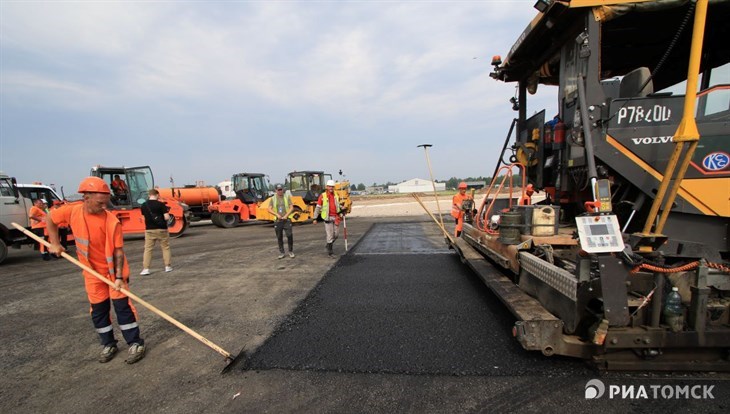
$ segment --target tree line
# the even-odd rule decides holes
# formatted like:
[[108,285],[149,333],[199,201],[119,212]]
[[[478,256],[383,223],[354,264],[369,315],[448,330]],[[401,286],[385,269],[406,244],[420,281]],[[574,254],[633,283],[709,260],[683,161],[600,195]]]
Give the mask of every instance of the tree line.
[[[436,183],[445,183],[447,189],[453,190],[457,188],[459,183],[463,181],[468,182],[482,182],[486,186],[488,186],[492,180],[492,176],[488,177],[478,176],[480,177],[468,177],[464,178],[452,177],[446,180],[435,179]],[[366,184],[360,183],[356,185],[352,183],[351,187],[351,191],[363,191],[367,189]],[[386,189],[391,185],[396,185],[396,183],[388,181],[387,183],[383,184],[373,183],[371,187],[382,187]],[[520,174],[513,174],[513,183],[518,186],[521,184],[521,178]]]

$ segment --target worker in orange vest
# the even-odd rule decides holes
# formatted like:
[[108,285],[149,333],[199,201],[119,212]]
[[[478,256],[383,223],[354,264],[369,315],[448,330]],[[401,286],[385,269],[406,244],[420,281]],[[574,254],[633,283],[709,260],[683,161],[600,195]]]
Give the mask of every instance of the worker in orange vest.
[[113,191],[115,196],[120,199],[125,199],[126,201],[128,190],[127,184],[122,180],[117,173],[111,183],[111,187]]
[[[31,225],[31,229],[33,233],[42,238],[45,236],[47,201],[41,198],[35,200],[29,212],[29,218]],[[50,260],[50,255],[46,250],[45,245],[38,243],[42,258],[45,261]]]
[[70,224],[75,239],[78,258],[81,263],[90,267],[114,283],[114,289],[85,270],[83,273],[86,291],[91,307],[91,317],[103,347],[98,360],[103,363],[110,361],[118,351],[110,316],[112,303],[115,310],[119,327],[125,340],[130,347],[126,363],[131,364],[136,363],[144,357],[145,349],[138,324],[136,310],[128,297],[119,291],[123,288],[128,289],[129,269],[123,248],[123,238],[121,224],[114,214],[105,210],[111,196],[110,187],[99,177],[87,177],[79,185],[78,192],[83,194],[83,202],[79,204],[67,204],[51,211],[46,222],[51,246],[49,250],[52,254],[59,255],[65,250],[60,243],[58,226],[62,223]]
[[452,207],[451,214],[455,219],[456,226],[454,233],[455,237],[459,237],[462,231],[463,227],[464,217],[463,202],[466,200],[473,200],[473,196],[466,194],[467,186],[466,182],[460,182],[458,186],[458,193],[452,197]]

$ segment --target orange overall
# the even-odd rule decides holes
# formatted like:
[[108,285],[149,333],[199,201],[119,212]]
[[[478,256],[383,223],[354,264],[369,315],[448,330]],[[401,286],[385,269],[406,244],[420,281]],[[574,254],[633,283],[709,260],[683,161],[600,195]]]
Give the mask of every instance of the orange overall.
[[471,200],[473,199],[471,195],[464,193],[460,192],[453,196],[452,201],[452,207],[451,214],[455,219],[456,226],[454,233],[455,237],[459,237],[463,228],[464,216],[464,212],[462,209],[462,203],[466,200]]
[[[73,205],[65,205],[50,212],[54,224],[69,223],[74,235],[78,259],[82,263],[90,267],[113,282],[115,281],[114,256],[115,250],[123,247],[123,238],[121,224],[112,213],[105,211],[101,214],[89,214],[82,203]],[[114,289],[85,270],[83,273],[86,291],[91,307],[92,320],[103,345],[115,344],[110,315],[111,308],[110,299],[114,306],[121,331],[128,344],[136,343],[143,344],[139,334],[136,311],[128,297],[121,292]],[[125,256],[123,263],[123,287],[128,290],[129,267]]]
[[[46,213],[43,209],[33,205],[29,212],[29,216],[31,223],[31,228],[35,234],[40,237],[44,237],[44,231],[46,227]],[[46,249],[45,245],[39,242],[39,249],[41,253],[45,253]]]

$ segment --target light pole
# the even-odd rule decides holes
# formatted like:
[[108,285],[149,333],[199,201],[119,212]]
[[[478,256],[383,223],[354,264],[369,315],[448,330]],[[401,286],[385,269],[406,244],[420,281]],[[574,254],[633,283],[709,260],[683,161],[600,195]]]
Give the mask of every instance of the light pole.
[[433,188],[434,196],[439,214],[439,218],[441,223],[442,228],[444,228],[443,216],[441,212],[440,206],[436,191],[435,183],[432,171],[429,157],[428,152],[428,148],[433,146],[432,144],[422,144],[417,147],[423,147],[425,152],[426,159]]

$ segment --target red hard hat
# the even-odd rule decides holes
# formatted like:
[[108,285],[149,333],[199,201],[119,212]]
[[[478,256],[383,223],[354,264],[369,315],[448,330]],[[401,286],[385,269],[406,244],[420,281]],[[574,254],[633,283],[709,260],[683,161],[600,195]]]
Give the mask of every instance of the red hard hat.
[[460,182],[458,186],[458,189],[467,189],[467,183],[465,182]]
[[78,189],[78,193],[85,193],[89,192],[98,193],[103,193],[110,194],[111,192],[109,187],[105,181],[98,177],[91,176],[84,179],[80,184]]

